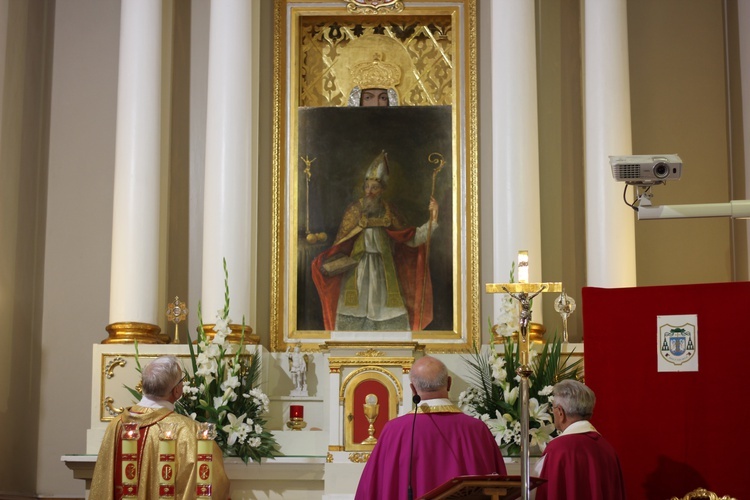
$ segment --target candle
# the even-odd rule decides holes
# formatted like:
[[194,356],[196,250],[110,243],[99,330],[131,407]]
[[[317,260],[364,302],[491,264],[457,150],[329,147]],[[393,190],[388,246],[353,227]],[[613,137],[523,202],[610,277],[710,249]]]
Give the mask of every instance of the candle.
[[291,405],[290,408],[290,418],[295,419],[303,419],[304,411],[304,407],[301,405]]
[[196,499],[210,499],[212,494],[212,472],[213,450],[213,440],[216,434],[215,424],[209,423],[202,423],[197,436],[197,471],[196,494]]
[[138,440],[140,436],[138,425],[136,422],[122,422],[123,429],[121,435],[121,453],[122,481],[123,493],[122,498],[138,498]]
[[160,477],[159,482],[159,498],[175,498],[175,480],[174,476],[175,464],[176,445],[175,441],[176,435],[176,423],[168,423],[160,422],[158,424],[160,429],[159,438],[159,460],[158,469]]
[[528,251],[518,251],[518,263],[517,267],[518,273],[518,283],[529,283],[529,264]]

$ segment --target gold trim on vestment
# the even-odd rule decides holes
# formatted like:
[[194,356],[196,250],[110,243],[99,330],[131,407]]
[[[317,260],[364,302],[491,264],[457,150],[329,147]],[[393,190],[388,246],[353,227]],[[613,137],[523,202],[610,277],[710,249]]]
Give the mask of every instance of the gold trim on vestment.
[[[423,413],[427,414],[432,413],[463,413],[457,406],[453,405],[440,405],[436,406],[422,405],[418,407],[419,413]],[[414,413],[417,409],[410,411],[410,413]]]

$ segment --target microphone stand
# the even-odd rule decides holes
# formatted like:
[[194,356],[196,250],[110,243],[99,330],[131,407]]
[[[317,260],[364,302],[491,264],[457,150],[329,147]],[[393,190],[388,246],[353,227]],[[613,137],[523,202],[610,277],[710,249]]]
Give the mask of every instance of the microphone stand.
[[412,477],[413,450],[414,444],[414,434],[416,419],[417,414],[419,409],[418,405],[421,400],[421,396],[415,394],[412,399],[412,400],[415,405],[414,416],[412,428],[410,448],[409,467],[409,481],[408,485],[407,496],[408,500],[413,500]]

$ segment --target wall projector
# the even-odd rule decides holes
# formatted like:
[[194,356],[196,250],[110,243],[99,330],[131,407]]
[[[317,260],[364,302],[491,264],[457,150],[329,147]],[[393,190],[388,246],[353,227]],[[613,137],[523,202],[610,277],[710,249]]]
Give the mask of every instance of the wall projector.
[[631,155],[609,156],[614,180],[634,185],[653,185],[662,184],[669,180],[679,180],[681,176],[682,161],[678,155],[674,154],[666,155]]

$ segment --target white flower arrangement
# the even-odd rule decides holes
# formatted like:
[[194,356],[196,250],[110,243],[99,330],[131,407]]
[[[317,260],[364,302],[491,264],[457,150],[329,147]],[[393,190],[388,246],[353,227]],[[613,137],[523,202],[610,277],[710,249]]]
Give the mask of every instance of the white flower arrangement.
[[[520,454],[522,438],[520,416],[520,376],[515,375],[519,362],[519,355],[517,343],[505,341],[504,345],[505,353],[499,354],[496,350],[493,342],[490,346],[490,353],[476,351],[471,359],[466,359],[472,371],[474,385],[459,395],[459,407],[466,413],[485,422],[494,436],[498,446],[504,448],[506,454],[511,456]],[[569,363],[570,354],[561,357],[561,341],[556,338],[550,343],[546,341],[540,353],[532,349],[530,353],[530,362],[533,372],[530,378],[529,403],[529,441],[532,446],[537,445],[542,452],[555,433],[551,413],[551,395],[553,385],[558,381],[569,378],[578,378],[581,360]]]
[[230,333],[228,274],[224,260],[225,282],[225,308],[218,311],[212,339],[208,339],[204,330],[200,306],[198,312],[200,325],[195,349],[188,335],[192,370],[192,374],[186,370],[183,397],[175,405],[177,412],[189,416],[199,422],[210,422],[216,424],[217,434],[216,441],[226,456],[237,456],[246,463],[250,460],[257,461],[279,455],[278,446],[273,435],[265,429],[266,421],[262,417],[269,412],[269,398],[257,386],[260,373],[260,357],[256,354],[248,354],[244,346],[244,318],[243,323],[243,342],[236,346],[228,342],[227,338]]
[[492,327],[492,332],[496,335],[504,337],[510,337],[519,330],[520,314],[518,305],[508,293],[500,295],[499,308],[496,318],[496,323]]

